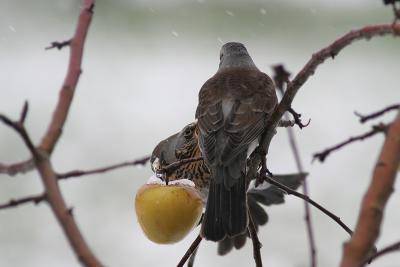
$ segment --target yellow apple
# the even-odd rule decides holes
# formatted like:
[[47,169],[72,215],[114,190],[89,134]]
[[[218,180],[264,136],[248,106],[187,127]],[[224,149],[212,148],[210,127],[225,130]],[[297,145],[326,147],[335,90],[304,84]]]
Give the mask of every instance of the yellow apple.
[[175,243],[183,239],[198,223],[201,217],[203,205],[201,198],[197,190],[193,187],[176,184],[172,185],[152,184],[145,184],[137,192],[135,200],[135,208],[138,221],[146,236],[153,242],[161,244],[168,244]]

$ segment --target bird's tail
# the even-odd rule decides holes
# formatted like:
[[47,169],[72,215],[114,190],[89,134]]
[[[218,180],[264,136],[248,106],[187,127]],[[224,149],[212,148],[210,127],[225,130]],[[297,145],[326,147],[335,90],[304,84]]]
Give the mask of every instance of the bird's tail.
[[[257,231],[258,231],[259,226],[266,224],[268,220],[268,215],[264,209],[264,208],[260,206],[252,195],[248,193],[248,206],[249,212],[252,217],[253,222]],[[225,255],[231,251],[234,246],[237,250],[241,248],[245,245],[248,234],[247,232],[241,234],[234,237],[230,237],[226,236],[222,241],[218,242],[218,255]]]
[[[249,212],[257,231],[258,231],[259,226],[265,225],[268,221],[268,215],[264,208],[260,204],[267,206],[280,204],[284,203],[284,192],[273,185],[261,189],[253,188],[248,190],[247,195],[247,200]],[[233,238],[226,236],[222,241],[218,242],[218,255],[224,255],[230,252],[233,248],[240,249],[245,245],[248,233],[244,233]],[[307,174],[305,173],[295,173],[297,174],[278,175],[274,176],[275,180],[285,185],[294,190],[298,188],[304,180]]]
[[206,240],[219,241],[223,239],[227,236],[232,237],[239,235],[247,231],[248,221],[246,191],[246,184],[245,177],[243,174],[229,183],[224,182],[229,169],[226,167],[220,167],[216,171],[212,171],[212,176],[215,174],[220,177],[211,177],[208,198],[202,225],[201,234]]

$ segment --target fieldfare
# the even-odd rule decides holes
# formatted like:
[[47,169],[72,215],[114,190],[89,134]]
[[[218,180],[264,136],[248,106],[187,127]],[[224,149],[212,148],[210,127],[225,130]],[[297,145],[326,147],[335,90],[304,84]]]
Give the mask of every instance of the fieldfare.
[[215,75],[204,84],[199,93],[199,102],[196,112],[199,131],[199,143],[202,155],[211,173],[208,199],[202,225],[201,235],[206,239],[214,241],[223,240],[226,236],[233,237],[243,234],[247,230],[248,218],[246,195],[248,181],[245,180],[247,158],[257,145],[260,137],[265,129],[267,120],[277,104],[277,98],[273,82],[269,76],[259,70],[254,63],[243,44],[231,42],[222,46],[220,54],[220,61],[219,68]]
[[[179,132],[160,142],[154,150],[150,161],[152,169],[155,173],[161,172],[167,166],[179,160],[194,158],[201,156],[198,139],[198,128],[196,123],[191,123],[186,126]],[[267,184],[262,184],[258,187],[250,186],[247,192],[247,197],[248,207],[256,228],[267,223],[268,219],[268,215],[264,209],[260,204],[267,205],[280,204],[284,202],[284,195],[283,191],[274,186]],[[209,182],[210,184],[210,172],[204,161],[202,160],[180,165],[167,174],[169,180],[186,179],[192,180],[202,196],[204,202],[207,201]],[[223,255],[227,254],[234,246],[237,250],[244,246],[248,235],[245,232],[234,237],[226,237],[218,243],[218,254]],[[286,175],[275,175],[274,178],[278,181],[294,190],[297,189],[304,179],[307,174],[290,174]]]

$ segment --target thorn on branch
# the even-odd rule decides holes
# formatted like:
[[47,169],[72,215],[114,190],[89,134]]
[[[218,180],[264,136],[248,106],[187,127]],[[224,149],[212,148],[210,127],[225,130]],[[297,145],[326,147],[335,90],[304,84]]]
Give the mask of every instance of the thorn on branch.
[[73,207],[72,207],[67,210],[67,211],[70,216],[73,216]]
[[301,114],[300,114],[295,111],[290,107],[288,110],[289,114],[290,112],[292,116],[293,116],[295,124],[301,129],[306,127],[310,124],[311,120],[310,118],[309,121],[305,124],[303,124],[300,118],[301,118]]
[[378,133],[386,133],[387,130],[389,126],[382,123],[380,123],[380,124],[372,126],[372,130],[368,132],[361,135],[351,137],[347,140],[336,145],[332,147],[328,148],[321,152],[313,154],[313,160],[311,161],[318,160],[323,163],[329,154],[333,152],[338,150],[347,145],[357,141],[362,141],[368,138],[373,136]]
[[70,40],[72,39],[60,42],[56,41],[50,43],[52,44],[44,49],[47,50],[49,50],[54,48],[58,48],[56,49],[60,50],[66,46],[69,46],[71,44],[72,40]]
[[356,111],[354,112],[357,117],[359,117],[359,119],[360,123],[364,123],[369,120],[374,119],[381,116],[386,113],[390,111],[396,110],[400,109],[400,104],[396,104],[389,106],[379,111],[372,113],[368,115],[363,115],[359,113]]
[[95,5],[93,2],[88,9],[88,12],[92,14],[94,13],[94,9]]

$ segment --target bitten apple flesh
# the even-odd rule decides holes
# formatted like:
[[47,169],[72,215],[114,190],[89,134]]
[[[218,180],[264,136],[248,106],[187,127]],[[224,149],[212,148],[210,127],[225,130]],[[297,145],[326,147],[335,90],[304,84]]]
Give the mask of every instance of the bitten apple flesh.
[[144,184],[138,191],[135,200],[135,206],[137,218],[142,229],[147,237],[153,242],[161,244],[170,244],[175,243],[181,240],[198,224],[201,217],[203,206],[202,200],[197,190],[193,187],[183,184],[175,183],[170,185],[160,184]]

